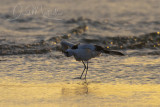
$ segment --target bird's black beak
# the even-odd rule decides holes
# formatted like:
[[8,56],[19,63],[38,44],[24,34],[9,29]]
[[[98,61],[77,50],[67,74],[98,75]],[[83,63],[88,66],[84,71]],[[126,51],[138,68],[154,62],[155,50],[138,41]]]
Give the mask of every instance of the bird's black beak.
[[68,51],[67,53],[66,51],[64,52],[65,56],[69,57]]

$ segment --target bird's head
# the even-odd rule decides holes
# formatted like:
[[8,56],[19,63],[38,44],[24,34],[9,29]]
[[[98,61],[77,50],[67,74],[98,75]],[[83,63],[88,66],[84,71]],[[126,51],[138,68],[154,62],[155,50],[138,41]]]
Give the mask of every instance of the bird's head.
[[65,56],[70,57],[74,54],[73,53],[72,49],[68,49],[64,52]]

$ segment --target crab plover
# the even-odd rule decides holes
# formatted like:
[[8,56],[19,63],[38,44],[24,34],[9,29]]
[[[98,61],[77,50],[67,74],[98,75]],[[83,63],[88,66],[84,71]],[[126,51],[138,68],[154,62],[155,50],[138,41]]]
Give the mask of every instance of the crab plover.
[[[65,56],[69,57],[74,56],[74,57],[76,60],[77,61],[82,61],[82,62],[84,66],[83,72],[82,73],[80,77],[81,80],[83,75],[83,74],[86,69],[85,79],[86,79],[88,68],[88,62],[91,58],[94,58],[98,56],[102,53],[104,53],[114,55],[124,56],[124,54],[120,52],[116,51],[106,50],[108,49],[104,48],[101,46],[90,44],[77,44],[75,45],[71,43],[64,41],[62,41],[61,44],[62,48],[62,52],[63,52]],[[85,60],[87,63],[87,64],[85,64]]]

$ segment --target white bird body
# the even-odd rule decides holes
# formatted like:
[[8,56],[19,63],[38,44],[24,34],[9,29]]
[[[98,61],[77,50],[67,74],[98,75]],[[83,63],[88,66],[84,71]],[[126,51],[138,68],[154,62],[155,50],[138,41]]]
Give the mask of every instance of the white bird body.
[[100,55],[102,53],[94,51],[88,48],[84,48],[84,47],[81,49],[82,48],[78,49],[67,49],[67,52],[72,53],[72,54],[77,61],[87,61],[91,59],[92,58],[94,58]]
[[[104,48],[100,46],[91,44],[79,44],[75,45],[71,43],[64,41],[61,42],[62,47],[62,51],[65,55],[65,56],[69,57],[74,56],[74,57],[76,60],[77,61],[82,61],[82,62],[84,65],[84,69],[80,77],[81,79],[82,77],[82,76],[85,70],[86,70],[85,79],[86,79],[87,72],[88,68],[88,61],[92,58],[94,58],[100,55],[102,52],[108,54],[114,55],[118,55],[123,56],[124,54],[120,52],[107,50]],[[84,62],[85,61],[87,61],[87,67],[86,64]]]

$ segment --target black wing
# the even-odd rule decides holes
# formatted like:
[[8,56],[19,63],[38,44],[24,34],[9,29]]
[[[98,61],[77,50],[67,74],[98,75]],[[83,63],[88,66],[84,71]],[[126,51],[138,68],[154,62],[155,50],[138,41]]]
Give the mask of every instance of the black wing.
[[103,52],[107,54],[115,55],[124,56],[123,52],[122,54],[121,52],[108,50],[102,47],[103,46],[93,45],[95,46],[95,50],[101,52]]

